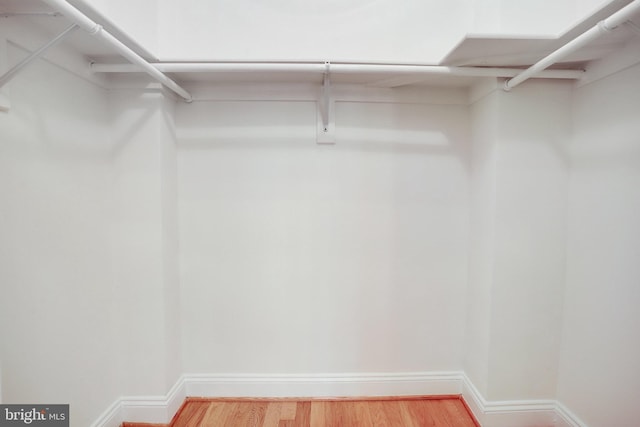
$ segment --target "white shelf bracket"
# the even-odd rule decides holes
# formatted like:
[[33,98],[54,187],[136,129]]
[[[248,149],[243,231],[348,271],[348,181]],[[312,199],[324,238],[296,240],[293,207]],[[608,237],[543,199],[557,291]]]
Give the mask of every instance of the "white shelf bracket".
[[323,82],[320,95],[317,104],[317,144],[335,144],[335,121],[334,112],[335,102],[331,95],[330,70],[330,63],[325,61],[325,71],[323,77]]
[[57,44],[75,30],[79,28],[77,25],[73,24],[60,34],[37,50],[32,53],[12,68],[0,76],[0,88],[4,86],[7,83],[25,67],[32,62],[43,55],[47,50]]

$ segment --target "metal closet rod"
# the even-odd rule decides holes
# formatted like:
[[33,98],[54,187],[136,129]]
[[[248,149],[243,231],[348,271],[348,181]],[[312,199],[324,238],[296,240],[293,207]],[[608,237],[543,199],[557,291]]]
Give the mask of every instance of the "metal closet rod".
[[601,21],[593,27],[575,38],[566,44],[542,59],[527,69],[511,79],[505,82],[504,89],[508,91],[530,78],[534,77],[550,66],[559,61],[563,58],[576,51],[602,35],[610,32],[627,21],[636,13],[640,12],[640,0],[635,0],[614,13],[609,17]]
[[[453,66],[421,65],[386,64],[315,62],[168,62],[151,64],[159,71],[170,73],[230,73],[291,72],[324,74],[328,72],[332,74],[374,74],[435,75],[469,77],[514,77],[524,70],[516,68],[460,67]],[[143,71],[134,64],[121,64],[91,63],[91,69],[95,72],[114,73],[133,73]],[[547,70],[539,75],[538,78],[579,79],[583,74],[584,70]]]
[[192,97],[190,93],[183,88],[121,42],[98,24],[93,21],[77,9],[64,0],[41,0],[46,4],[56,11],[60,13],[76,24],[77,26],[110,45],[121,55],[131,62],[139,67],[145,72],[181,97],[188,102],[192,102]]

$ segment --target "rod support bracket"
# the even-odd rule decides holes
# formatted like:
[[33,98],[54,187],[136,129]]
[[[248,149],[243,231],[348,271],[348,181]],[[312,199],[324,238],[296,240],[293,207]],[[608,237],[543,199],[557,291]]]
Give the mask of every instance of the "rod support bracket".
[[323,74],[323,81],[317,105],[317,144],[335,144],[335,126],[334,113],[335,101],[331,95],[330,68],[330,62],[326,61],[325,64],[325,70]]
[[610,27],[605,20],[604,20],[597,22],[597,26],[600,32],[603,33],[603,34],[612,32],[616,27]]
[[103,29],[102,25],[98,24],[96,24],[92,29],[87,31],[90,35],[94,35],[94,36],[103,30]]

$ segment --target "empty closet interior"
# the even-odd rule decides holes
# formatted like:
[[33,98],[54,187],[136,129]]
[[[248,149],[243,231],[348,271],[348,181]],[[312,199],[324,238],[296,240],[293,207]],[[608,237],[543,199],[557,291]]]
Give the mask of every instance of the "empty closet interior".
[[325,396],[461,395],[482,426],[632,427],[640,417],[640,135],[640,0],[563,0],[344,0],[340,1],[0,0],[0,403],[70,403],[72,426],[114,427],[125,421],[168,422],[185,396]]

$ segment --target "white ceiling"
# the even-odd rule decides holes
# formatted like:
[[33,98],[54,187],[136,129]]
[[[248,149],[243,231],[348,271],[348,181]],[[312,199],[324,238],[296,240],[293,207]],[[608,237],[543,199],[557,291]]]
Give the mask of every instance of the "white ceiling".
[[[525,66],[530,65],[608,16],[630,0],[615,0],[607,6],[587,17],[558,37],[529,37],[501,35],[466,35],[440,62],[446,65],[495,66]],[[355,74],[332,76],[333,83],[354,83],[388,87],[412,84],[447,86],[467,86],[477,79],[468,78],[428,75],[416,76],[399,76],[391,74],[385,75]],[[172,75],[176,80],[202,82],[210,81],[235,82],[251,81],[268,82],[321,82],[323,76],[316,74],[278,73],[222,73],[208,74],[179,73]],[[619,29],[567,58],[567,66],[581,66],[586,62],[599,58],[619,48],[634,38],[640,43],[640,38],[636,32],[624,27]],[[92,60],[100,62],[125,62],[113,54],[112,49],[82,31],[77,31],[69,37],[67,42],[75,49]],[[0,25],[3,19],[22,19],[45,37],[53,37],[70,25],[66,18],[59,16],[4,17],[0,18]],[[141,55],[153,61],[151,54],[120,29],[116,23],[111,22],[81,1],[77,4],[90,17],[100,23],[109,31]],[[38,0],[0,0],[0,14],[45,13],[53,13],[51,9]],[[632,19],[640,27],[640,14]],[[562,69],[562,63],[557,66]]]
[[[441,64],[463,66],[527,66],[531,65],[605,19],[630,2],[630,0],[616,0],[606,5],[585,18],[558,36],[525,37],[516,35],[490,35],[468,34],[442,60]],[[628,27],[623,26],[603,36],[581,49],[564,58],[562,62],[575,64],[584,63],[598,59],[625,45],[628,41],[639,36]],[[640,25],[640,12],[630,19],[635,25]]]

